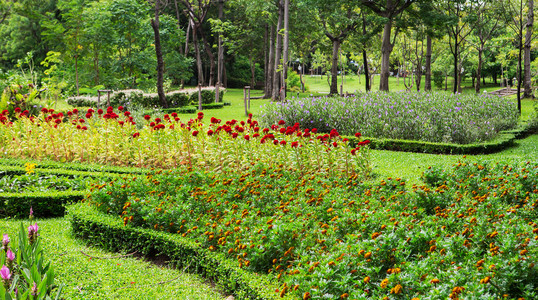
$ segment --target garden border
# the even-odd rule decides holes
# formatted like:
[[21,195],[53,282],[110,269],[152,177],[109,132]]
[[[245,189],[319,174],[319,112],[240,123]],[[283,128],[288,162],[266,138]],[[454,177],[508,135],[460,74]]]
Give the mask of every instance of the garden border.
[[193,242],[173,234],[147,229],[125,226],[119,217],[114,217],[100,213],[94,208],[85,203],[79,203],[67,206],[67,216],[71,221],[73,235],[90,243],[99,245],[109,251],[137,251],[147,257],[164,256],[175,267],[184,268],[189,272],[199,274],[206,278],[213,280],[227,292],[232,292],[238,299],[295,299],[288,294],[281,298],[274,291],[280,287],[270,280],[269,276],[253,274],[239,268],[237,264],[226,258],[222,254],[203,249]]
[[[492,140],[480,143],[466,144],[437,143],[412,140],[389,139],[361,137],[361,140],[370,140],[369,149],[381,150],[400,151],[420,153],[439,154],[465,155],[484,154],[489,154],[498,152],[513,146],[515,140],[523,138],[534,133],[533,129],[528,127],[526,122],[521,122],[515,129],[502,131],[499,136]],[[358,142],[357,137],[346,136],[342,136],[349,139],[351,146],[356,146]]]

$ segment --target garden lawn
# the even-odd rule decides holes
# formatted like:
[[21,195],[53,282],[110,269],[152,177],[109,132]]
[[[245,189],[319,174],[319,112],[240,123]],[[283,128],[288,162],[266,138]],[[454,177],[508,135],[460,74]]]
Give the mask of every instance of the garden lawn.
[[[41,241],[45,256],[45,261],[50,261],[56,275],[55,284],[65,284],[62,293],[62,299],[201,299],[224,299],[225,297],[199,276],[183,273],[182,271],[158,265],[130,256],[118,258],[122,254],[116,253],[109,253],[97,248],[85,246],[82,241],[74,239],[71,235],[71,227],[69,221],[63,217],[58,219],[37,220]],[[0,233],[8,233],[12,240],[16,239],[21,220],[0,220]],[[25,227],[29,225],[29,220],[22,220]],[[97,259],[102,258],[112,258],[110,259]]]

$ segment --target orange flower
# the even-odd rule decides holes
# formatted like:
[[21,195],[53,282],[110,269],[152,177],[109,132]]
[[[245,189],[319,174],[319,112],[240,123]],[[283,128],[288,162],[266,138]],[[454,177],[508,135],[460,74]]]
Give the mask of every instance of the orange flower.
[[393,294],[399,294],[401,293],[403,289],[402,285],[399,284],[395,286],[395,287],[391,289],[390,293]]
[[311,298],[311,294],[309,292],[305,292],[303,296],[303,300],[307,300]]
[[363,283],[369,283],[370,281],[370,277],[368,276],[366,276],[363,281],[365,282]]
[[388,278],[385,278],[385,280],[384,278],[380,284],[380,287],[383,288],[384,288],[388,285],[389,281]]
[[434,280],[433,278],[430,282],[430,283],[435,284],[441,283],[440,282],[440,280],[436,278]]

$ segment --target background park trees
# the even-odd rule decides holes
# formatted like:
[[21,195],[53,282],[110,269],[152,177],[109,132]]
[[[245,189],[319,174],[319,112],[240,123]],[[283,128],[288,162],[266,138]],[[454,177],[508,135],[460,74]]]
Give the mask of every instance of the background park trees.
[[[65,82],[64,93],[77,94],[81,87],[102,86],[113,89],[136,88],[157,90],[157,86],[202,85],[236,87],[248,85],[264,89],[267,98],[279,99],[292,87],[287,86],[287,71],[309,74],[330,75],[330,92],[338,94],[337,78],[342,72],[366,75],[365,89],[369,89],[374,75],[379,75],[379,90],[390,90],[388,78],[392,76],[404,77],[408,89],[429,90],[450,85],[452,93],[461,91],[461,78],[471,78],[476,92],[481,92],[486,78],[499,85],[517,86],[526,97],[530,97],[537,72],[531,66],[538,65],[535,39],[534,0],[479,0],[435,1],[417,0],[335,1],[313,0],[148,0],[0,0],[0,64],[2,80],[8,80],[23,68],[27,75],[30,63],[38,84],[43,84],[44,79]],[[57,61],[53,78],[43,73],[48,68],[41,64],[51,51]]]

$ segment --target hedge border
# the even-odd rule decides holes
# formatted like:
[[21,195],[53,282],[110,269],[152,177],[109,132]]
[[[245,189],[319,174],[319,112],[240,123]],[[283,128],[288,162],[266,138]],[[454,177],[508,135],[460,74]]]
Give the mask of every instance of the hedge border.
[[103,173],[130,174],[144,174],[150,170],[142,168],[124,167],[112,166],[93,164],[71,162],[69,163],[55,161],[13,158],[0,158],[0,172],[5,166],[23,167],[24,169],[26,163],[31,163],[36,165],[35,170],[54,169],[64,171],[69,170],[94,173]]
[[[526,122],[521,122],[515,129],[503,131],[493,140],[480,143],[466,144],[438,143],[413,140],[389,139],[361,137],[361,140],[370,140],[369,149],[382,150],[399,151],[420,153],[437,154],[468,155],[481,154],[489,154],[499,152],[513,146],[516,139],[524,138],[534,133],[533,129],[528,127]],[[355,136],[342,136],[348,138],[352,147],[355,147],[359,141]]]
[[191,273],[196,273],[213,280],[226,291],[232,293],[239,299],[258,299],[262,300],[295,299],[289,294],[281,298],[275,291],[279,286],[270,280],[269,276],[253,274],[238,267],[236,262],[231,261],[222,254],[213,252],[202,248],[192,241],[175,234],[129,226],[125,226],[119,217],[115,217],[98,212],[95,208],[85,203],[79,203],[67,206],[67,216],[71,221],[73,235],[90,243],[98,245],[109,251],[137,251],[147,257],[165,256],[172,265],[179,268],[184,268]]
[[64,217],[66,205],[80,201],[85,197],[88,191],[53,191],[49,192],[17,193],[0,193],[0,218],[8,217],[17,218],[28,218],[30,211],[31,207],[36,218]]

